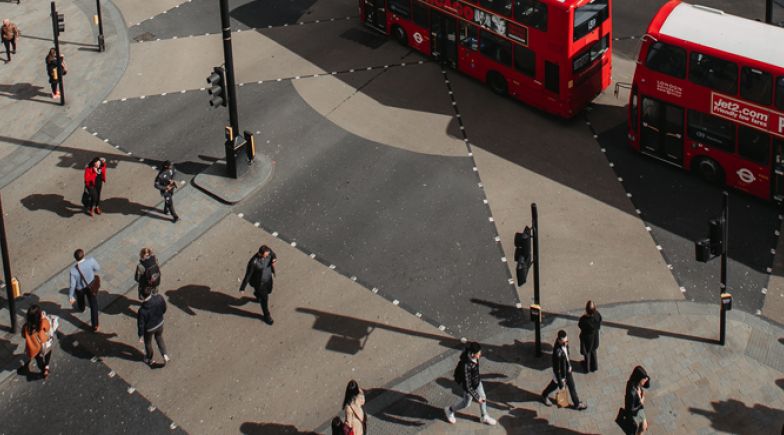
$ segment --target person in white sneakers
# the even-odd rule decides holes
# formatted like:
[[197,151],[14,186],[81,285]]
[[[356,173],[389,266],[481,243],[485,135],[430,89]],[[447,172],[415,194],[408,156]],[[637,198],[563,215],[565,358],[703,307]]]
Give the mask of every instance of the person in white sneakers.
[[455,380],[463,389],[463,396],[457,403],[444,409],[447,421],[452,424],[456,423],[455,412],[466,408],[471,404],[472,400],[476,400],[480,406],[481,416],[480,421],[485,424],[490,425],[496,425],[496,420],[489,416],[487,411],[486,396],[481,379],[479,369],[479,361],[481,357],[481,347],[479,343],[475,342],[469,342],[462,354],[453,374]]

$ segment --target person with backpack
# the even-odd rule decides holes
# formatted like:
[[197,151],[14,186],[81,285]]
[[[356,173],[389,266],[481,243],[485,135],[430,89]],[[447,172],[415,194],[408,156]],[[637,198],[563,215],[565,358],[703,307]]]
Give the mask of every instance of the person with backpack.
[[273,277],[275,274],[276,255],[267,245],[262,245],[259,249],[257,254],[250,259],[246,268],[246,272],[239,290],[242,294],[249,283],[254,289],[254,294],[260,302],[263,315],[263,321],[271,326],[274,323],[269,311],[268,302],[269,295],[272,291],[273,283]]
[[135,280],[138,284],[138,290],[139,300],[143,299],[144,289],[149,288],[152,294],[157,294],[161,279],[160,269],[156,258],[151,249],[146,247],[141,249],[140,254],[139,253],[140,259],[135,272]]
[[584,402],[580,402],[576,389],[572,373],[572,367],[569,359],[568,342],[567,332],[563,330],[559,330],[557,334],[557,339],[553,346],[552,358],[553,374],[553,378],[543,392],[541,396],[544,404],[549,407],[553,404],[548,395],[557,389],[562,389],[568,386],[570,396],[573,402],[572,408],[578,410],[583,410],[588,407]]
[[174,179],[175,173],[171,161],[167,160],[162,164],[162,168],[157,175],[154,184],[155,188],[158,189],[161,195],[164,199],[164,214],[171,214],[173,223],[177,222],[179,218],[174,208],[173,201],[173,195],[174,191],[177,187],[177,183]]
[[99,332],[99,309],[97,301],[97,294],[100,288],[100,279],[96,273],[101,270],[98,262],[92,257],[85,258],[85,252],[81,249],[77,249],[74,253],[75,264],[69,271],[69,275],[70,281],[68,297],[71,305],[76,303],[78,312],[84,312],[85,308],[85,298],[88,301],[91,313],[91,327],[94,332]]
[[49,365],[52,353],[54,332],[53,323],[39,305],[34,304],[27,310],[26,321],[22,329],[22,335],[25,341],[25,352],[28,359],[23,368],[29,373],[32,360],[34,358],[44,380],[48,377],[50,369]]
[[472,400],[476,400],[479,404],[481,413],[480,422],[491,426],[496,425],[497,421],[488,414],[487,410],[486,397],[480,375],[479,366],[482,351],[480,343],[474,342],[469,342],[460,357],[460,359],[453,373],[453,379],[463,388],[463,396],[458,402],[444,409],[447,421],[452,424],[456,424],[455,412],[466,408],[471,404]]
[[170,361],[163,338],[164,316],[167,306],[163,297],[158,294],[153,294],[151,287],[144,287],[142,303],[137,314],[137,322],[139,341],[144,343],[145,349],[145,355],[144,362],[151,367],[157,364],[153,359],[152,337],[154,337],[164,361],[163,365]]

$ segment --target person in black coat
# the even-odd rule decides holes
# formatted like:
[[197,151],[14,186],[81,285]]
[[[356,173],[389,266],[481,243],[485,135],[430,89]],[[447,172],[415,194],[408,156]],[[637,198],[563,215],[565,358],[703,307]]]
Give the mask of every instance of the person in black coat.
[[553,346],[552,360],[553,370],[553,378],[542,393],[542,401],[547,406],[551,406],[552,402],[548,395],[557,389],[561,389],[568,385],[570,395],[573,403],[572,409],[583,410],[588,407],[584,402],[580,402],[573,379],[571,363],[569,359],[568,342],[566,331],[559,329],[556,341]]
[[275,274],[276,255],[267,245],[262,245],[259,249],[258,253],[251,258],[246,268],[246,272],[240,287],[239,291],[244,292],[247,285],[250,284],[254,289],[254,294],[259,300],[263,314],[263,321],[271,326],[274,323],[269,311],[268,304],[268,298],[273,286],[273,277]]
[[639,435],[648,430],[648,424],[644,410],[645,394],[643,389],[649,388],[650,384],[650,378],[645,369],[641,366],[636,366],[627,382],[624,402],[625,406],[625,411],[629,419],[634,422],[636,429],[635,433]]
[[480,360],[482,353],[481,345],[476,342],[469,342],[461,355],[454,375],[458,384],[462,387],[463,393],[462,397],[458,402],[451,406],[444,408],[445,415],[448,422],[452,424],[456,424],[455,412],[466,408],[470,405],[472,401],[476,401],[480,406],[481,417],[480,422],[492,426],[496,425],[497,421],[493,418],[489,416],[487,409],[487,399],[481,379],[479,368]]
[[170,359],[167,353],[165,343],[163,339],[164,314],[167,307],[164,298],[158,294],[152,294],[152,288],[146,286],[143,290],[143,300],[137,314],[137,322],[139,341],[144,343],[145,347],[145,355],[144,362],[152,367],[156,363],[153,359],[152,337],[154,337],[160,351],[164,360],[164,366]]
[[599,346],[599,331],[601,326],[602,318],[593,301],[589,300],[586,304],[586,312],[579,320],[578,325],[580,329],[580,352],[584,357],[583,365],[585,373],[597,371],[598,367],[597,355],[596,352]]

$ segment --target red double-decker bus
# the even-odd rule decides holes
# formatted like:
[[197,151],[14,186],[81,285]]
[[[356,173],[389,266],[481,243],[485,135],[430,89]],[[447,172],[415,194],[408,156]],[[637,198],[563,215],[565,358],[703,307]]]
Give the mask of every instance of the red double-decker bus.
[[663,161],[695,172],[710,182],[723,183],[761,198],[781,200],[784,189],[784,173],[781,161],[784,141],[784,28],[770,25],[727,14],[719,10],[674,0],[665,4],[653,19],[643,40],[634,77],[629,107],[628,138],[635,149]]
[[510,95],[528,104],[566,118],[574,116],[611,82],[611,0],[359,0],[360,17],[369,26],[392,36],[400,42],[450,65],[454,68],[487,84],[497,93]]

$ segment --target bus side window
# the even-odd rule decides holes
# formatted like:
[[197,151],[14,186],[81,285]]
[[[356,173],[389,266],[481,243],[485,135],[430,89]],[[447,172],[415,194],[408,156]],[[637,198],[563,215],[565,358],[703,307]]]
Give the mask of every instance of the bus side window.
[[636,133],[638,129],[638,94],[637,89],[638,88],[634,87],[631,94],[630,115],[631,130]]
[[482,54],[500,63],[508,66],[512,66],[512,47],[510,42],[504,39],[494,35],[486,31],[482,31],[480,40],[479,49]]
[[410,0],[388,0],[389,9],[395,14],[401,17],[406,18],[410,17]]
[[522,24],[527,25],[541,31],[546,32],[548,15],[547,6],[538,0],[515,0],[514,5],[514,16],[516,20]]
[[738,126],[738,152],[743,158],[762,165],[767,165],[770,154],[770,147],[771,139],[770,135],[759,130],[744,126]]
[[532,50],[520,45],[515,44],[514,49],[514,62],[517,70],[531,77],[535,77],[535,52]]
[[560,92],[560,82],[559,65],[545,60],[545,88],[557,94]]
[[772,97],[772,75],[757,69],[746,67],[742,67],[741,71],[740,90],[741,97],[750,101],[770,106]]
[[686,51],[682,48],[659,42],[655,42],[649,46],[645,64],[649,69],[682,79],[686,77]]
[[510,16],[512,11],[512,0],[479,0],[478,2],[480,6],[493,11],[499,14],[506,16]]
[[784,110],[784,76],[777,77],[776,94],[776,107],[780,109]]
[[724,119],[693,110],[688,110],[688,134],[690,138],[705,145],[718,148],[728,152],[735,152],[735,127],[732,122]]
[[727,94],[733,95],[737,95],[738,67],[735,63],[696,52],[690,53],[689,80],[699,85],[702,85]]
[[461,45],[471,50],[476,51],[478,48],[477,27],[464,22],[460,21],[460,41]]
[[413,20],[415,24],[426,29],[430,28],[429,27],[429,9],[417,0],[413,0]]

